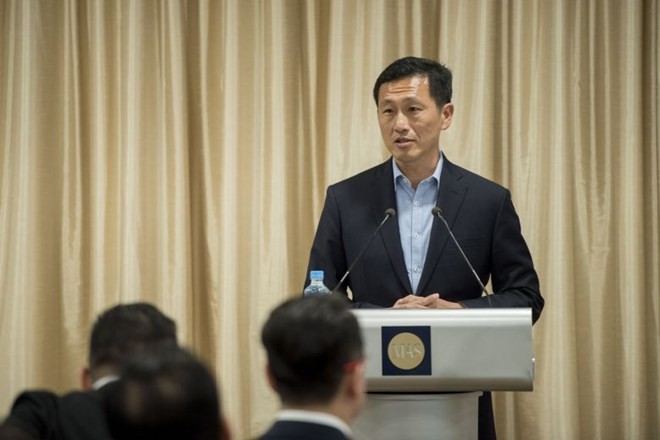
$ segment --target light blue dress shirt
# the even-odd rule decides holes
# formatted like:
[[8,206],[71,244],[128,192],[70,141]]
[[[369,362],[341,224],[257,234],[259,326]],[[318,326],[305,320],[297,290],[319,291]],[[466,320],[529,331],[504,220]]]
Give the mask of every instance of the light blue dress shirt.
[[433,175],[419,183],[417,189],[413,189],[410,182],[403,174],[392,158],[394,180],[397,208],[397,216],[401,241],[406,268],[412,289],[415,294],[419,283],[429,245],[433,221],[432,208],[436,206],[443,161],[442,153]]

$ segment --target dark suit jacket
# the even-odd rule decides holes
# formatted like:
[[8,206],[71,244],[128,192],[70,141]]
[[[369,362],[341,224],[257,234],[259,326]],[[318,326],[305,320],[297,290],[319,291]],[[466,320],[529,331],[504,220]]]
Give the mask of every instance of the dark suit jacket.
[[[451,163],[445,156],[440,182],[437,204],[484,286],[492,276],[493,294],[491,298],[493,307],[530,307],[534,323],[539,317],[544,304],[530,253],[521,232],[520,224],[508,190],[499,185]],[[396,203],[391,158],[388,161],[329,187],[311,252],[308,270],[323,270],[325,274],[324,282],[330,289],[334,287],[383,219],[388,208],[396,208]],[[354,307],[390,307],[399,299],[412,292],[405,265],[397,220],[393,218],[386,223],[344,283],[352,291]],[[433,223],[428,252],[416,294],[424,296],[434,293],[449,301],[459,301],[469,308],[488,307],[487,298],[481,298],[481,289],[441,221],[436,218]],[[480,402],[480,438],[494,438],[490,393],[485,393]],[[492,436],[484,434],[488,425],[493,431]]]
[[111,440],[106,423],[103,408],[103,398],[114,386],[110,383],[99,390],[86,392],[78,391],[59,396],[47,391],[34,391],[24,392],[18,396],[13,405],[10,414],[0,427],[0,439],[17,439],[30,438],[44,440],[54,440],[65,439],[69,440],[86,439]]
[[259,438],[261,440],[304,440],[308,439],[321,440],[347,440],[347,437],[339,430],[333,427],[325,425],[307,422],[289,421],[277,421],[270,429]]
[[[491,299],[494,307],[531,307],[534,321],[539,318],[544,302],[539,290],[539,281],[533,266],[531,255],[521,233],[519,220],[507,189],[453,164],[445,157],[442,171],[437,204],[484,285],[491,276],[494,293]],[[324,283],[332,289],[385,216],[386,209],[396,207],[391,159],[384,163],[329,187],[311,252],[308,270],[325,270]],[[393,218],[386,223],[344,283],[352,291],[354,304],[358,307],[390,307],[399,299],[412,292],[405,265],[397,220]],[[468,308],[489,307],[486,298],[481,298],[481,289],[440,220],[436,218],[433,225],[428,252],[416,294],[424,296],[438,292],[442,298],[452,301],[460,301]]]

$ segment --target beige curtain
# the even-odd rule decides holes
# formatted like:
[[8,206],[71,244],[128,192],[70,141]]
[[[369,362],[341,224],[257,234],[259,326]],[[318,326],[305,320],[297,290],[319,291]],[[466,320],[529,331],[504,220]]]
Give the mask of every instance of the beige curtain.
[[659,7],[655,0],[605,1],[391,1],[371,0],[77,1],[0,0],[0,349],[0,415],[6,414],[16,393],[25,388],[46,387],[61,391],[76,387],[85,358],[89,328],[96,314],[117,301],[151,300],[178,321],[182,340],[212,365],[221,384],[223,405],[237,439],[259,434],[270,422],[278,405],[263,376],[264,359],[259,340],[260,327],[271,307],[302,289],[308,254],[327,185],[376,164],[387,157],[379,136],[371,90],[379,71],[395,58],[409,54],[434,58],[449,64],[455,74],[455,119],[441,146],[450,159],[510,188],[540,275],[547,307],[534,331],[537,366],[534,393],[495,393],[496,421],[501,439],[657,439],[660,434],[659,388],[660,316],[660,76]]

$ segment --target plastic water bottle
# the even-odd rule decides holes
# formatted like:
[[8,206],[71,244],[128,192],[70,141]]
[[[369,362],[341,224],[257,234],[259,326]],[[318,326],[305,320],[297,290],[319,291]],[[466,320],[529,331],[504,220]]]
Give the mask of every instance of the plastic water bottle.
[[321,295],[330,294],[331,292],[329,288],[323,283],[324,276],[324,272],[320,270],[311,270],[310,273],[310,278],[311,282],[304,290],[304,296]]

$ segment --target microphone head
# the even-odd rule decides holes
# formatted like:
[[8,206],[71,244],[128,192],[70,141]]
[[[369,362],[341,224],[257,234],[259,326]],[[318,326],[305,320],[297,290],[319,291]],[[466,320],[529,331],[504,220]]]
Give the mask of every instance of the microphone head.
[[389,208],[385,210],[385,215],[390,217],[394,217],[396,216],[396,212],[393,208]]
[[442,212],[440,208],[436,206],[432,208],[432,214],[435,216],[441,216],[442,214]]

